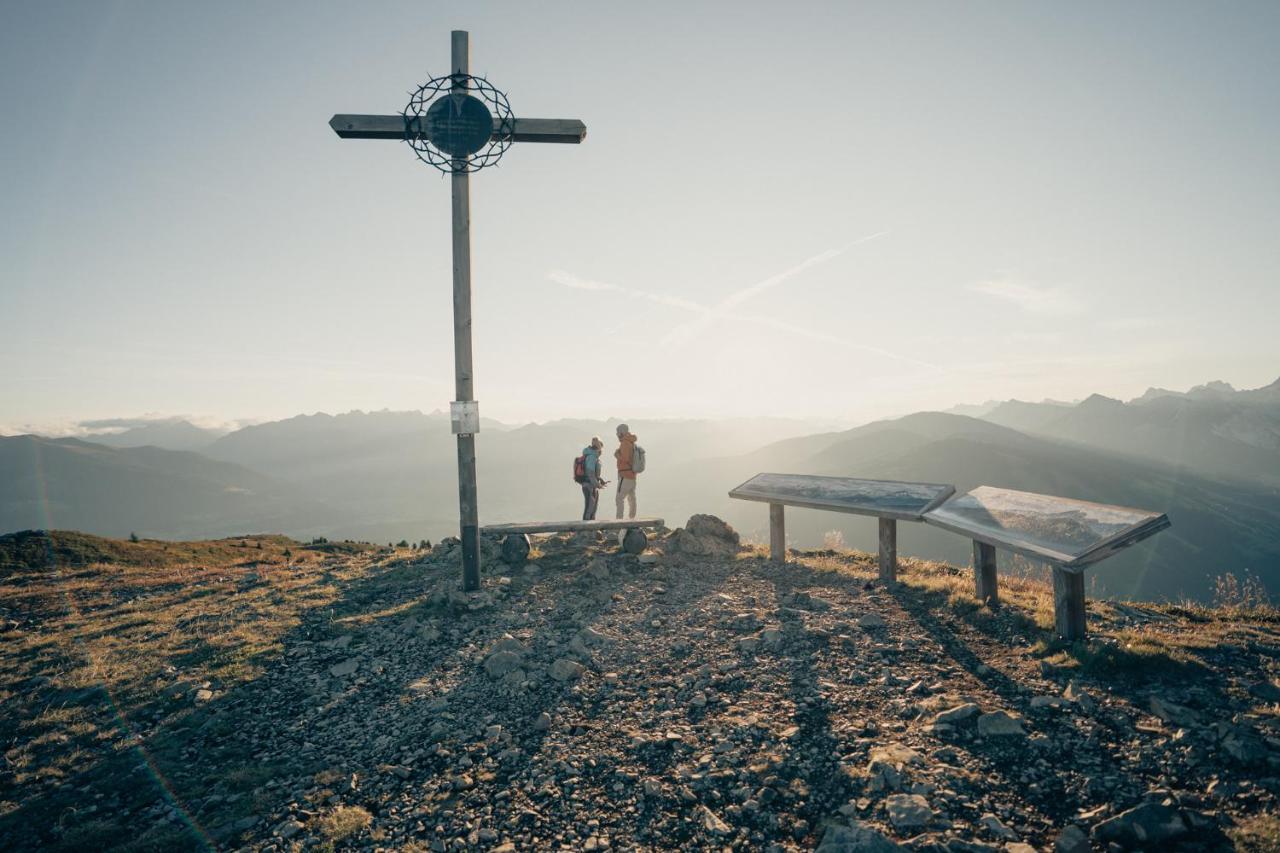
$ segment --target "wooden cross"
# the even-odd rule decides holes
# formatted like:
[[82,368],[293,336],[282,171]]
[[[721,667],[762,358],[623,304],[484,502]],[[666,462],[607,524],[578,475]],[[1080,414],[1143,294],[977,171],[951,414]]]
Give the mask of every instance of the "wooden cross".
[[[343,139],[425,139],[451,155],[454,348],[456,400],[451,404],[453,430],[457,435],[460,519],[464,589],[471,592],[480,588],[480,560],[474,435],[479,429],[478,404],[474,401],[470,267],[469,155],[450,151],[452,140],[431,139],[430,113],[425,121],[408,121],[404,115],[363,115],[337,114],[330,121],[331,128]],[[580,120],[517,118],[507,120],[494,116],[493,139],[500,134],[514,142],[580,143],[585,137],[586,127]],[[451,96],[466,96],[469,76],[469,39],[467,31],[451,32]],[[470,128],[459,126],[458,133],[470,132]]]

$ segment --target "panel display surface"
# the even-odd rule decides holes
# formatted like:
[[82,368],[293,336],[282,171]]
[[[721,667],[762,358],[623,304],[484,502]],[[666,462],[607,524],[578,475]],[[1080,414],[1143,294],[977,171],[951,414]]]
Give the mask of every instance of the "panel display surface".
[[1168,520],[1162,513],[985,486],[981,486],[930,511],[924,520],[956,532],[966,533],[995,545],[1065,565],[1080,565],[1097,560],[1169,526]]
[[805,475],[762,473],[731,491],[730,497],[845,512],[913,520],[918,519],[926,511],[955,492],[951,485]]

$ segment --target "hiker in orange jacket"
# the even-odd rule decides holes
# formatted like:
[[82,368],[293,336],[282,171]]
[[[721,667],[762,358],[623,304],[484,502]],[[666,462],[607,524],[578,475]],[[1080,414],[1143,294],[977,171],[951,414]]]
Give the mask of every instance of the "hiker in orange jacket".
[[617,462],[618,478],[618,487],[616,495],[616,519],[623,519],[624,500],[629,506],[629,518],[636,518],[636,472],[632,470],[632,465],[636,443],[636,436],[630,432],[628,425],[624,423],[617,426],[616,433],[620,443],[614,455]]

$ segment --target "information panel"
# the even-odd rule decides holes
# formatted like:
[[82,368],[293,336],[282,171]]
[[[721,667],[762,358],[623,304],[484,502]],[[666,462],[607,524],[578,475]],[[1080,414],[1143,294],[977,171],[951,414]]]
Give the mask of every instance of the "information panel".
[[951,485],[808,475],[761,473],[729,492],[729,496],[733,498],[905,520],[920,520],[922,515],[954,493],[955,488]]
[[923,519],[928,523],[1010,551],[1070,568],[1091,564],[1170,526],[1168,518],[1162,513],[986,486],[980,486],[929,511]]

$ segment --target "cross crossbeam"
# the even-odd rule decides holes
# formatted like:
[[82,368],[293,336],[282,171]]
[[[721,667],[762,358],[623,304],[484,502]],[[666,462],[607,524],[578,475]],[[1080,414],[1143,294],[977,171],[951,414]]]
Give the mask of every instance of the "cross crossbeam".
[[[480,588],[479,522],[475,454],[475,435],[479,422],[472,363],[471,260],[469,176],[472,155],[483,148],[513,142],[579,144],[587,135],[584,123],[575,119],[513,118],[508,107],[502,116],[493,117],[493,131],[486,140],[484,119],[487,109],[469,94],[469,35],[464,31],[452,31],[449,102],[437,102],[423,116],[346,114],[334,115],[328,124],[341,139],[408,140],[431,151],[439,160],[422,158],[422,149],[415,148],[422,159],[451,173],[455,398],[450,407],[457,439],[460,533],[464,589],[471,592]],[[438,135],[433,138],[426,128],[431,121]],[[432,118],[441,103],[445,108]]]
[[[401,115],[335,114],[329,124],[338,136],[345,139],[371,139],[404,140],[406,136],[425,137],[425,132],[421,127],[422,121],[417,118],[407,119]],[[558,143],[579,144],[586,138],[586,127],[582,121],[569,119],[518,118],[508,122],[511,126],[511,140],[517,142]],[[494,137],[499,138],[505,130],[501,119],[494,118]]]

